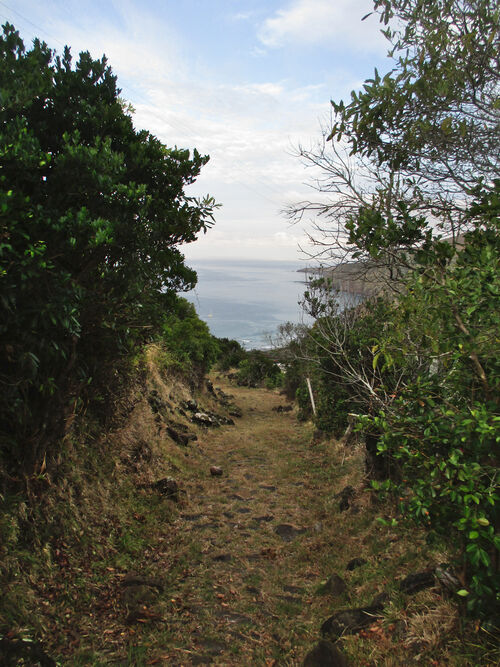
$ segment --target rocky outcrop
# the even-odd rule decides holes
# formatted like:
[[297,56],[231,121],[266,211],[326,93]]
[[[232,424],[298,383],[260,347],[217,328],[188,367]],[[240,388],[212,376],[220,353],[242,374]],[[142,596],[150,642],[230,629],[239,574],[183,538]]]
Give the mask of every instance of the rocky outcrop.
[[372,624],[380,615],[384,605],[380,602],[378,604],[352,609],[341,610],[337,612],[325,621],[321,627],[321,634],[331,639],[337,639],[345,634],[354,634]]
[[340,596],[345,592],[347,587],[345,582],[337,573],[332,574],[327,581],[318,588],[318,593],[324,595],[330,595],[336,597]]
[[303,662],[303,667],[348,667],[348,663],[347,659],[333,643],[327,640],[320,640],[316,646],[307,654]]

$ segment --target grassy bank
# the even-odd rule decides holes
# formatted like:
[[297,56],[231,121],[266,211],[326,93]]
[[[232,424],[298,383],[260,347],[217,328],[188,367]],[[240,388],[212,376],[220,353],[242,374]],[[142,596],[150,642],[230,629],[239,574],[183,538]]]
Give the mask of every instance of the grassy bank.
[[[205,387],[193,396],[186,385],[160,368],[161,350],[152,346],[144,359],[143,366],[116,407],[121,416],[107,432],[98,431],[89,420],[67,445],[60,475],[44,473],[30,487],[31,498],[12,493],[4,495],[3,531],[1,627],[4,653],[17,637],[32,640],[44,656],[62,665],[153,664],[298,665],[319,639],[321,624],[338,609],[367,606],[378,594],[387,593],[383,610],[363,631],[345,635],[336,643],[353,665],[402,665],[415,661],[431,665],[494,665],[499,657],[488,646],[488,638],[462,619],[460,611],[438,584],[409,596],[400,590],[400,583],[408,574],[425,570],[446,561],[447,553],[425,544],[425,534],[409,526],[391,525],[390,508],[375,503],[365,481],[363,445],[354,443],[347,449],[334,441],[314,442],[311,424],[297,422],[293,412],[277,412],[286,403],[277,391],[233,386],[223,377],[214,376],[215,393]],[[212,428],[192,424],[188,401],[197,400],[197,409],[227,417],[237,403],[243,414],[233,424]],[[324,585],[335,574],[346,584],[336,591]],[[174,494],[155,482],[168,478],[179,486]],[[174,432],[198,437],[178,445],[172,438]],[[341,506],[342,489],[350,487],[348,507]],[[366,562],[350,570],[345,568],[355,558]],[[13,657],[10,664],[30,664]],[[385,525],[376,519],[385,515]]]

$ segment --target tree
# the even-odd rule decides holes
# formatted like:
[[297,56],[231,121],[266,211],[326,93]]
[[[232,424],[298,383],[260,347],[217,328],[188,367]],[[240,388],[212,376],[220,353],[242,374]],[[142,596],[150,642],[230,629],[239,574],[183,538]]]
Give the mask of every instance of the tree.
[[96,61],[85,51],[74,65],[67,46],[61,58],[37,39],[28,51],[12,25],[5,24],[0,42],[0,349],[2,364],[0,379],[0,429],[2,449],[10,461],[34,466],[45,454],[47,439],[60,433],[83,388],[113,361],[158,328],[175,292],[193,288],[197,275],[185,265],[178,246],[192,241],[213,222],[214,201],[210,198],[200,201],[186,195],[183,188],[193,182],[208,158],[182,149],[167,147],[147,131],[136,131],[105,57]]
[[[397,295],[384,290],[386,302],[382,318],[373,318],[373,309],[366,306],[368,317],[358,307],[355,327],[347,327],[347,317],[327,309],[336,299],[327,285],[313,302],[320,315],[314,329],[322,334],[318,365],[335,376],[334,388],[340,385],[368,408],[359,427],[379,436],[378,453],[393,463],[398,474],[376,486],[406,500],[399,502],[401,516],[422,522],[430,531],[450,538],[450,548],[456,548],[469,609],[486,617],[498,613],[500,582],[498,444],[500,440],[500,378],[498,334],[500,303],[500,160],[500,64],[499,59],[500,11],[498,4],[485,0],[373,0],[390,40],[394,69],[382,78],[377,72],[347,104],[333,102],[333,121],[318,149],[300,152],[307,163],[323,171],[316,185],[324,197],[321,202],[300,202],[289,214],[296,218],[315,210],[322,216],[310,232],[322,256],[358,261],[359,272],[374,271],[397,288]],[[325,405],[333,391],[324,381]],[[342,275],[337,266],[331,277]],[[356,330],[365,334],[356,341]]]
[[486,194],[472,207],[471,216],[484,216],[487,230],[480,225],[465,234],[463,247],[457,252],[451,265],[444,267],[436,262],[411,278],[406,295],[399,300],[385,334],[378,337],[380,359],[390,368],[406,368],[411,361],[420,360],[420,370],[405,383],[389,405],[364,423],[370,428],[376,427],[381,435],[378,447],[380,453],[394,461],[401,472],[401,480],[389,480],[384,487],[405,500],[399,505],[404,516],[413,518],[427,526],[431,533],[451,536],[466,585],[462,592],[468,598],[468,609],[493,619],[500,608],[500,490],[498,446],[500,442],[500,344],[497,333],[500,323],[500,182],[496,192]]
[[453,245],[473,222],[468,211],[478,185],[489,191],[500,176],[498,141],[500,133],[499,76],[500,68],[500,18],[498,4],[490,0],[373,0],[385,28],[384,33],[390,42],[393,69],[384,76],[375,71],[374,76],[366,81],[361,91],[352,91],[350,103],[332,101],[333,113],[331,126],[325,129],[323,142],[311,150],[299,147],[299,153],[308,166],[319,167],[320,175],[314,185],[324,196],[318,201],[300,202],[288,211],[293,220],[311,212],[319,214],[310,234],[320,256],[337,261],[351,258],[376,260],[380,265],[406,266],[412,250],[431,237],[447,237]]
[[500,11],[496,2],[484,0],[374,0],[374,5],[386,27],[384,33],[391,44],[390,54],[395,62],[395,68],[382,78],[376,70],[374,77],[366,81],[362,92],[353,92],[350,105],[332,103],[337,116],[329,137],[340,138],[344,133],[353,151],[375,156],[379,164],[385,164],[396,170],[424,177],[428,184],[436,184],[441,192],[445,188],[452,194],[470,194],[470,184],[482,178],[491,179],[500,177],[500,162],[497,148],[500,117],[498,80],[500,67],[499,36]]
[[193,305],[185,299],[179,297],[171,313],[165,316],[162,326],[161,340],[165,343],[168,351],[176,359],[176,364],[184,374],[190,376],[195,387],[199,385],[216,360],[220,352],[218,341],[210,332],[208,325],[199,318]]

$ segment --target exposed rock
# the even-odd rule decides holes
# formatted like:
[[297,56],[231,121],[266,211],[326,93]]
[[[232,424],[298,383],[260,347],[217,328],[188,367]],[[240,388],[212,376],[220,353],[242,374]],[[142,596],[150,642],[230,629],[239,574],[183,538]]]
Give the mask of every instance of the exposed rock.
[[147,606],[153,604],[157,597],[157,592],[154,587],[149,587],[151,586],[136,584],[138,585],[130,585],[125,588],[122,594],[122,601],[128,609]]
[[260,483],[259,488],[264,489],[270,491],[276,491],[277,489],[277,487],[272,485],[262,484],[261,485]]
[[0,663],[6,666],[31,665],[41,667],[56,667],[57,663],[49,656],[44,651],[39,642],[22,639],[2,637],[0,639]]
[[159,493],[165,497],[178,503],[180,489],[177,481],[171,477],[167,477],[159,480],[151,484],[151,488]]
[[340,493],[336,494],[336,498],[340,498],[339,509],[341,512],[349,509],[350,503],[355,494],[355,490],[352,486],[348,485],[343,489]]
[[346,566],[346,570],[351,571],[369,562],[365,559],[357,557],[348,562]]
[[272,410],[278,413],[282,413],[289,412],[293,410],[293,406],[291,405],[278,405],[280,406],[273,407]]
[[327,640],[320,640],[318,643],[306,656],[303,663],[303,667],[348,667],[348,662],[346,658],[333,643]]
[[322,594],[326,594],[334,596],[338,596],[342,595],[345,591],[347,587],[345,582],[338,574],[334,573],[318,590],[318,593]]
[[197,440],[198,436],[193,432],[189,431],[189,427],[185,424],[181,422],[178,422],[171,420],[168,421],[168,426],[180,433],[187,436],[189,440]]
[[271,522],[274,518],[275,517],[271,514],[267,514],[265,515],[252,517],[252,520],[258,523],[267,522]]
[[232,555],[229,553],[223,553],[217,555],[213,557],[213,561],[218,562],[230,562],[232,559]]
[[305,532],[305,528],[299,528],[290,524],[279,524],[274,528],[274,532],[280,536],[283,541],[288,542],[292,541],[296,536]]
[[151,588],[156,588],[159,592],[163,591],[164,587],[163,583],[160,579],[141,575],[134,572],[130,572],[125,576],[121,582],[122,587],[139,586],[145,586]]
[[230,401],[231,397],[227,394],[221,389],[220,388],[216,388],[216,393],[217,399],[220,404],[224,406],[228,406]]
[[372,601],[369,606],[372,607],[382,607],[389,601],[389,597],[388,593],[384,592],[380,592],[382,593],[377,594]]
[[216,427],[220,426],[219,422],[213,417],[207,413],[199,412],[195,412],[192,418],[192,422],[203,426],[212,427]]
[[401,581],[399,587],[402,592],[409,594],[414,594],[420,591],[435,585],[434,569],[411,574]]
[[437,567],[435,571],[435,575],[440,584],[448,591],[451,593],[456,593],[462,586],[459,580],[453,573],[446,565],[442,565]]
[[176,443],[183,446],[187,446],[190,439],[187,434],[181,433],[177,431],[171,426],[167,426],[166,429],[168,434],[172,439]]
[[230,418],[218,415],[216,417],[220,424],[225,425],[231,425],[231,426],[235,424],[234,420]]
[[132,572],[127,575],[122,582],[123,589],[121,599],[127,613],[126,622],[130,624],[146,620],[158,620],[162,617],[154,610],[154,605],[163,589],[163,583],[157,579],[137,574]]
[[299,594],[304,593],[304,588],[294,585],[284,585],[283,588],[284,591],[290,593],[295,594]]
[[234,425],[234,421],[230,418],[223,416],[210,412],[195,412],[191,419],[192,422],[203,426],[210,427],[218,427],[222,425]]
[[230,416],[232,417],[241,418],[243,414],[242,410],[232,402],[233,396],[225,393],[221,389],[217,388],[216,390],[217,394],[217,399],[220,404],[227,409]]
[[336,639],[345,634],[354,634],[373,623],[375,618],[380,617],[383,606],[381,603],[374,606],[368,606],[360,608],[344,610],[337,612],[325,621],[321,627],[321,635]]
[[211,466],[210,469],[210,474],[213,476],[222,476],[223,472],[222,468],[218,466]]

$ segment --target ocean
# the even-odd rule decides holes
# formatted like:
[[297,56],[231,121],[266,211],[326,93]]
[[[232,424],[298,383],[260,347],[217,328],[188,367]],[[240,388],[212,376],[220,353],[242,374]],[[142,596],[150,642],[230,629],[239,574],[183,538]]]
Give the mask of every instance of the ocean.
[[272,261],[189,260],[187,264],[198,272],[198,284],[194,290],[183,295],[194,304],[201,319],[208,324],[213,335],[237,340],[245,349],[265,349],[271,347],[270,339],[276,332],[279,325],[286,322],[299,323],[311,321],[303,312],[299,304],[305,290],[304,273],[297,273],[301,262]]

